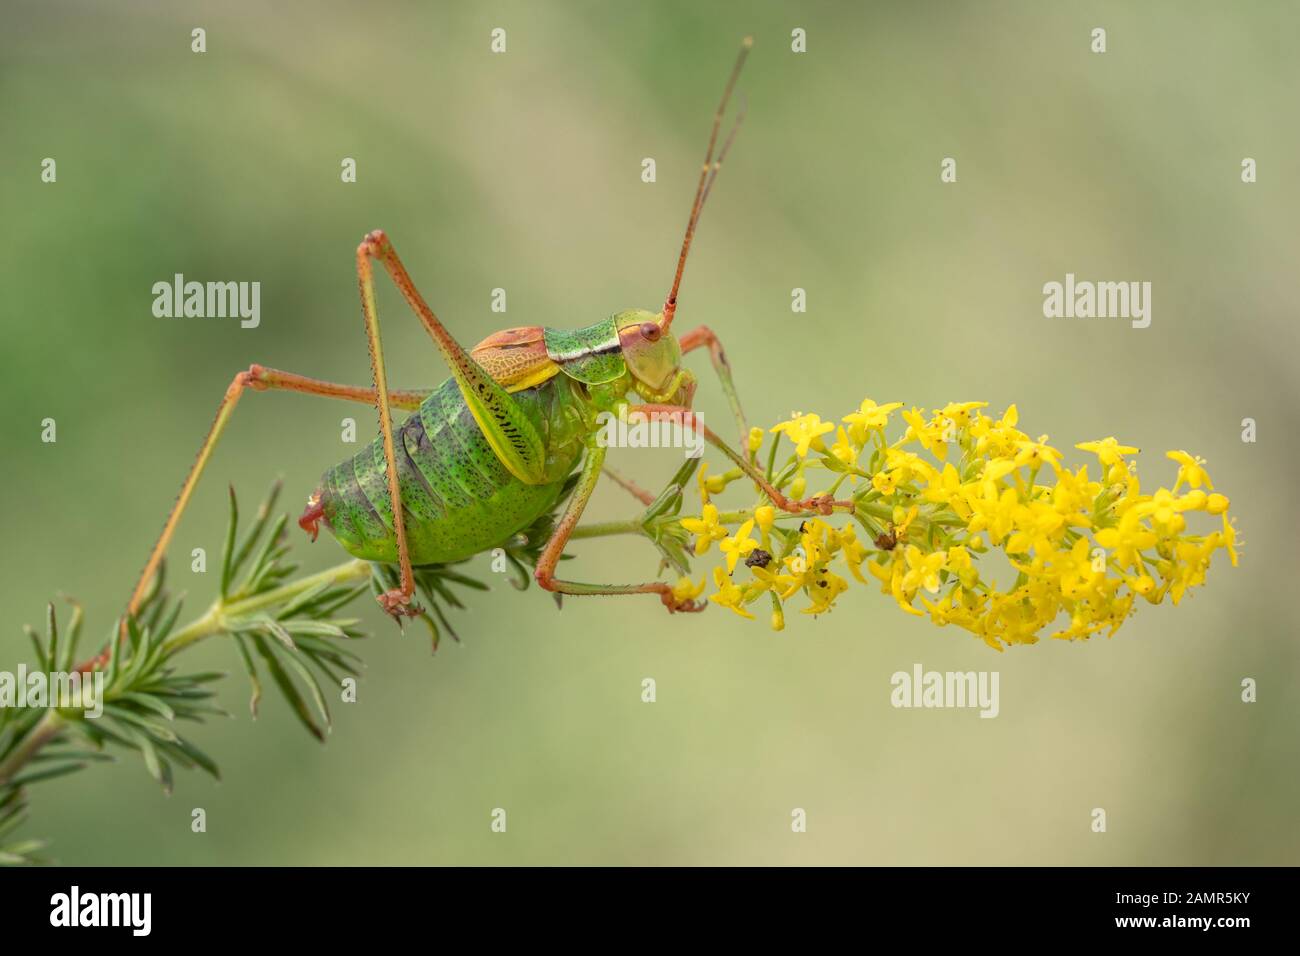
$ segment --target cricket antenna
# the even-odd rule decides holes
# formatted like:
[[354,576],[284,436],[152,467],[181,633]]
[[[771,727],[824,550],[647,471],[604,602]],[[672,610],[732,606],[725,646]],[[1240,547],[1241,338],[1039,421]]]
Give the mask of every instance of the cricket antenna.
[[727,82],[722,98],[715,115],[706,153],[685,234],[673,283],[664,305],[661,329],[666,331],[672,323],[677,303],[678,293],[690,248],[701,212],[723,161],[733,142],[745,114],[745,105],[742,97],[740,108],[720,151],[715,160],[714,153],[724,115],[738,77],[753,43],[753,36],[746,36],[742,42],[741,49]]

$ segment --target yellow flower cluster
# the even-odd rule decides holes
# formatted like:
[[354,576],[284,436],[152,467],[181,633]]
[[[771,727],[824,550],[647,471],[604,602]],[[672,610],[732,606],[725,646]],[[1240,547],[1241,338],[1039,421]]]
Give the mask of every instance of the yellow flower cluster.
[[[879,405],[868,399],[839,424],[801,413],[769,430],[795,445],[786,465],[777,469],[772,445],[766,470],[773,485],[791,498],[802,499],[812,469],[828,472],[826,493],[844,502],[832,517],[786,515],[762,495],[753,508],[723,513],[711,499],[744,475],[739,469],[709,477],[706,465],[698,472],[702,515],[680,521],[694,537],[697,557],[717,546],[726,563],[713,569],[713,602],[751,619],[750,605],[767,594],[775,630],[783,628],[785,604],[801,592],[809,601],[802,614],[829,612],[850,581],[875,582],[906,612],[969,630],[993,648],[1037,642],[1042,631],[1056,624],[1053,638],[1086,638],[1102,630],[1112,636],[1132,612],[1136,600],[1179,603],[1189,588],[1203,583],[1213,554],[1222,548],[1235,567],[1239,544],[1225,496],[1215,492],[1203,461],[1179,450],[1167,454],[1179,467],[1173,487],[1144,494],[1132,456],[1138,452],[1111,437],[1074,446],[1096,458],[1096,478],[1085,463],[1072,471],[1045,435],[1035,439],[1017,429],[1018,413],[1014,404],[995,420],[982,412],[987,402],[954,403],[929,413],[919,408],[898,412],[907,429],[891,444],[885,434],[900,403]],[[675,590],[682,600],[702,594],[706,586],[682,579]],[[1217,518],[1208,529],[1191,533],[1187,518],[1196,513]],[[751,453],[759,450],[765,436],[756,428],[747,443]]]

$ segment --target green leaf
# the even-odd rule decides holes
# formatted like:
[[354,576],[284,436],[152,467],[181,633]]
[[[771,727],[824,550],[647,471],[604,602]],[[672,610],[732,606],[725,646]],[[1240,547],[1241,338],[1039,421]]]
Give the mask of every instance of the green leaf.
[[282,486],[282,482],[277,480],[272,483],[267,495],[259,506],[254,523],[236,551],[232,566],[237,570],[247,559],[252,548],[261,537],[279,496]]
[[47,670],[52,671],[56,669],[58,657],[58,628],[54,605],[51,601],[47,606],[47,623],[46,628],[49,642]]
[[69,598],[68,602],[73,608],[68,630],[68,642],[58,669],[64,671],[71,671],[75,665],[76,653],[82,630],[84,612],[82,606],[76,601]]
[[154,696],[137,692],[125,692],[118,699],[124,701],[129,701],[151,710],[158,714],[168,721],[174,721],[175,715],[173,709]]
[[164,786],[164,790],[170,791],[170,772],[164,770],[164,764],[152,740],[145,734],[132,728],[125,728],[126,735],[136,746],[141,753],[148,771],[153,778]]
[[159,739],[174,743],[177,738],[176,734],[167,726],[151,720],[130,709],[114,703],[105,704],[104,711],[105,715],[110,717],[125,725],[128,724],[133,726],[123,728],[124,732],[134,731],[138,728]]
[[278,622],[265,614],[255,619],[256,623],[271,636],[281,643],[288,651],[296,651],[296,645],[290,633]]
[[0,848],[0,864],[9,865],[32,865],[38,861],[31,855],[45,848],[46,842],[42,840],[30,840]]
[[187,740],[181,739],[174,746],[182,751],[192,761],[215,779],[221,781],[221,776],[219,768],[215,761],[204,752]]
[[235,542],[238,523],[238,504],[233,484],[229,488],[229,505],[230,515],[227,528],[227,532],[222,554],[221,598],[228,598],[230,591],[230,584],[234,571]]
[[35,651],[36,661],[39,669],[47,671],[52,669],[48,664],[45,649],[38,633],[28,625],[23,628],[28,635]]
[[285,663],[289,665],[300,677],[308,690],[327,728],[332,725],[331,717],[328,706],[316,677],[293,653],[287,653],[283,655]]
[[242,660],[245,665],[252,687],[252,692],[249,704],[251,716],[255,719],[258,715],[258,707],[262,694],[262,688],[258,673],[243,636],[239,634],[233,634],[234,641]]
[[34,783],[67,775],[82,769],[87,765],[84,763],[78,762],[57,766],[20,775],[9,781],[6,786],[18,788]]
[[323,742],[325,738],[325,734],[312,717],[311,711],[291,679],[274,655],[267,643],[267,639],[259,635],[252,635],[254,645],[275,682],[299,720],[314,737]]

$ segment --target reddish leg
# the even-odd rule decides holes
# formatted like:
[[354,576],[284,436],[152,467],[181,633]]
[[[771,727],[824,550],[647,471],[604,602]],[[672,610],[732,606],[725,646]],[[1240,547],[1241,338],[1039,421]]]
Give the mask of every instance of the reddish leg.
[[542,552],[535,570],[535,578],[540,586],[549,591],[577,595],[607,595],[656,593],[670,612],[696,612],[702,610],[708,605],[704,602],[689,601],[678,603],[674,597],[670,586],[659,581],[625,585],[608,585],[590,584],[557,579],[554,574],[565,547],[585,508],[601,475],[606,450],[593,442],[588,448],[581,474],[562,517]]
[[639,500],[643,505],[650,506],[656,500],[654,495],[642,488],[633,481],[611,467],[605,466],[604,471],[617,485]]
[[704,346],[708,347],[712,363],[721,383],[723,391],[730,405],[739,429],[740,441],[740,448],[747,459],[753,462],[753,454],[748,447],[749,430],[734,383],[732,371],[721,343],[713,331],[707,325],[702,325],[683,334],[679,341],[683,354]]
[[721,451],[747,475],[771,500],[775,506],[789,513],[799,514],[811,511],[826,515],[830,514],[837,508],[851,512],[856,508],[852,501],[834,499],[828,495],[799,500],[792,499],[784,495],[768,482],[765,477],[748,459],[743,457],[732,449],[700,421],[699,417],[690,409],[680,406],[657,404],[645,404],[631,407],[629,414],[639,412],[652,416],[662,416],[683,426],[692,428],[704,437],[706,441]]
[[[184,511],[244,389],[249,388],[259,391],[276,389],[361,402],[374,402],[378,394],[371,389],[322,381],[256,365],[235,375],[218,407],[214,420],[182,485],[180,491],[132,592],[127,607],[127,616],[137,613]],[[416,409],[427,392],[411,391],[397,391],[389,395],[391,403],[402,408]],[[89,669],[107,659],[106,653],[80,669]],[[124,618],[122,633],[126,633]]]

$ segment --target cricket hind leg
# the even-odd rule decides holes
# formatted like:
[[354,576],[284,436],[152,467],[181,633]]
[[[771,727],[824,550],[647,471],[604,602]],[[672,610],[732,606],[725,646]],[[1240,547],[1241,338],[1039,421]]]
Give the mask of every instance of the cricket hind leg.
[[[217,443],[225,429],[244,389],[252,389],[256,391],[281,390],[359,402],[374,403],[379,395],[374,389],[328,382],[253,364],[250,368],[235,375],[218,406],[216,415],[167,517],[160,535],[151,551],[128,602],[127,616],[136,614],[149,589],[167,548]],[[428,391],[399,390],[388,393],[390,403],[399,408],[416,410]]]
[[658,581],[623,585],[583,583],[558,579],[553,575],[566,546],[601,476],[606,450],[592,443],[588,448],[580,476],[562,516],[541,554],[534,573],[535,580],[546,590],[562,594],[585,595],[658,594],[662,602],[670,612],[699,612],[708,606],[706,602],[689,601],[679,602],[668,584]]
[[545,482],[546,453],[541,436],[513,397],[469,356],[426,304],[383,230],[369,232],[355,251],[362,309],[371,361],[398,556],[399,586],[380,595],[379,602],[394,617],[417,615],[420,611],[412,603],[415,587],[400,492],[400,488],[374,284],[372,260],[380,263],[428,332],[455,377],[466,404],[496,456],[515,477],[527,484],[537,485]]

